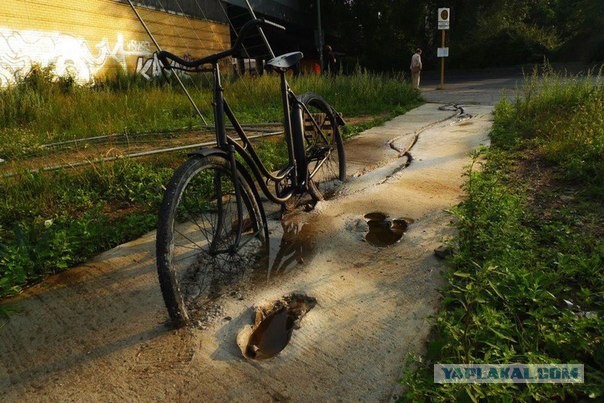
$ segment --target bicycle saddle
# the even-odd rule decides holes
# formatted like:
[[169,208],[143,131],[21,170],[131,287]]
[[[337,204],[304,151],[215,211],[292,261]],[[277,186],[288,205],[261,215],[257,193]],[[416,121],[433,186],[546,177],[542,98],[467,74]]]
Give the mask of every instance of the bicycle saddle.
[[277,69],[282,69],[286,70],[290,68],[300,61],[303,57],[303,53],[298,51],[299,52],[293,52],[284,54],[276,57],[266,62],[267,65]]

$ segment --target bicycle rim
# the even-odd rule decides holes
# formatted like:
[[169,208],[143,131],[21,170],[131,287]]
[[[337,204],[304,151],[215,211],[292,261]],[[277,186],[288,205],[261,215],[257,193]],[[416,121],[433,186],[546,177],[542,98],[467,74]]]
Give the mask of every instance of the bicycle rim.
[[235,187],[229,162],[224,157],[192,158],[176,171],[168,187],[160,215],[157,239],[158,272],[163,295],[171,318],[176,325],[199,322],[204,320],[208,305],[218,296],[241,284],[252,272],[266,263],[268,246],[266,224],[255,194],[250,185],[238,171],[238,179],[242,204],[242,220],[238,214]]
[[321,200],[331,198],[345,179],[345,159],[343,145],[335,117],[331,109],[326,102],[317,96],[302,98],[307,110],[303,111],[304,125],[304,136],[306,148],[306,158],[310,177],[309,182],[309,192],[315,200]]

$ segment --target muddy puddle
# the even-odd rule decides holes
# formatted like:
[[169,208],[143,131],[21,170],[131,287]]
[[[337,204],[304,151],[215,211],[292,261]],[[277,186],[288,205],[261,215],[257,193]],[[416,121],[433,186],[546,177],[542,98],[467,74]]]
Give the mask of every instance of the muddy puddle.
[[266,306],[257,308],[253,320],[253,325],[245,327],[237,336],[237,343],[244,357],[253,360],[261,360],[275,357],[290,343],[293,331],[299,328],[302,319],[317,303],[316,299],[304,295],[294,294],[283,298]]
[[368,227],[368,231],[364,239],[371,245],[379,247],[384,247],[392,245],[400,241],[404,234],[407,230],[409,225],[413,223],[413,220],[409,218],[403,218],[391,219],[387,214],[380,212],[373,212],[365,215],[364,217],[367,222]]
[[[225,300],[242,300],[264,289],[284,280],[291,274],[299,270],[303,270],[314,255],[317,231],[312,224],[304,222],[305,217],[296,217],[284,221],[269,220],[269,244],[252,265],[249,260],[229,260],[224,262],[225,267],[220,270],[196,270],[194,276],[188,276],[183,283],[187,286],[185,302],[194,325],[199,328],[204,329],[224,316],[222,309]],[[276,323],[284,319],[285,315],[274,318]]]

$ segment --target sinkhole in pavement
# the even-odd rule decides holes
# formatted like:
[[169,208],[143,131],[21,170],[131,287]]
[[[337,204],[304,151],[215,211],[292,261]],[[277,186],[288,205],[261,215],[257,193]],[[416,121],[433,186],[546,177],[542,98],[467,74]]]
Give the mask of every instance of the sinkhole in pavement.
[[364,239],[371,245],[379,247],[385,247],[397,243],[408,229],[409,224],[413,223],[413,220],[408,218],[403,218],[391,219],[387,214],[380,212],[373,212],[365,215],[364,217],[367,222],[369,229]]
[[254,317],[254,324],[243,329],[238,335],[237,342],[245,359],[260,360],[275,357],[289,344],[294,330],[300,328],[300,323],[302,319],[317,303],[316,299],[305,295],[292,294],[272,303],[267,306],[257,308]]

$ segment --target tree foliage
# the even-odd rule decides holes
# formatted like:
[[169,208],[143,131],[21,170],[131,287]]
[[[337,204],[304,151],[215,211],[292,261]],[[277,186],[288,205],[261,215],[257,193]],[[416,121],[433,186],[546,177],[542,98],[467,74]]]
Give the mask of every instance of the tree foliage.
[[408,69],[409,59],[416,47],[423,47],[425,60],[434,61],[436,48],[440,46],[441,38],[436,26],[437,8],[442,7],[451,7],[451,29],[448,33],[448,45],[451,49],[451,63],[459,67],[481,67],[491,65],[510,65],[522,63],[541,62],[545,56],[551,60],[591,62],[604,59],[604,1],[600,0],[364,0],[323,0],[322,4],[325,25],[336,50],[345,53],[348,64],[356,64],[374,70],[388,71]]

